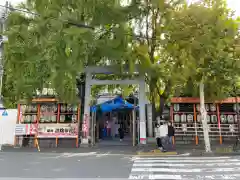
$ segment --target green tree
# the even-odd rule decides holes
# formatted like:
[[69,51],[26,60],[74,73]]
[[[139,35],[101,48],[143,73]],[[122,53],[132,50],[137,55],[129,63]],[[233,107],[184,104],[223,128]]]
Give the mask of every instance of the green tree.
[[210,153],[211,149],[207,127],[206,114],[204,103],[204,96],[213,99],[224,97],[226,94],[226,87],[232,87],[232,79],[239,75],[240,69],[239,58],[237,58],[235,45],[238,34],[238,23],[232,17],[231,13],[226,6],[225,1],[217,0],[212,0],[210,1],[205,1],[187,6],[175,14],[169,27],[167,36],[168,42],[166,48],[171,54],[177,58],[184,54],[185,62],[182,66],[187,70],[189,69],[192,71],[188,74],[191,76],[192,83],[199,88],[202,122],[203,126],[206,151]]
[[183,68],[179,67],[177,61],[182,61],[182,59],[175,58],[165,50],[164,46],[168,43],[164,37],[167,32],[168,27],[175,13],[175,11],[179,11],[186,2],[181,0],[170,0],[172,1],[163,0],[159,1],[159,0],[146,0],[142,1],[138,1],[135,12],[135,17],[131,25],[133,37],[131,41],[132,52],[132,61],[128,62],[133,64],[135,63],[140,64],[142,74],[145,73],[146,81],[149,91],[149,99],[153,105],[153,118],[161,114],[166,100],[173,94],[175,87],[185,81],[185,76],[186,72],[182,74]]
[[[29,14],[17,12],[12,12],[7,19],[7,30],[8,42],[5,49],[5,88],[14,86],[11,92],[9,89],[4,90],[6,98],[14,96],[15,101],[24,98],[31,98],[37,90],[41,90],[44,87],[51,87],[55,89],[60,99],[67,102],[73,102],[76,98],[76,78],[85,66],[91,65],[114,64],[122,64],[127,55],[128,41],[125,35],[127,28],[125,23],[131,11],[131,5],[123,7],[118,0],[113,0],[97,1],[93,0],[83,1],[78,1],[70,3],[66,0],[62,0],[58,1],[54,0],[47,1],[35,0],[27,0],[26,3],[21,4],[21,8],[34,12],[35,14]],[[84,27],[77,27],[76,23],[94,27],[94,30]]]

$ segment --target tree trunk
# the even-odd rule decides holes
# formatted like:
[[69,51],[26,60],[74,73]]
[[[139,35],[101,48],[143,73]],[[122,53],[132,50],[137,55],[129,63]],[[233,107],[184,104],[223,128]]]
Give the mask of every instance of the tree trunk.
[[204,135],[205,149],[206,152],[211,152],[211,149],[210,142],[208,129],[207,118],[207,113],[205,108],[204,91],[204,85],[203,81],[201,81],[199,86],[200,96],[200,104],[201,114],[201,118],[203,130]]

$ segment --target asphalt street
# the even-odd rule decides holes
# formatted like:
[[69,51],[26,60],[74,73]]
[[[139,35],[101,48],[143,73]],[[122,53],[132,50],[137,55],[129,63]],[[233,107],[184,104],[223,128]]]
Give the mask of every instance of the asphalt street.
[[97,178],[102,179],[111,178],[128,179],[133,163],[132,156],[128,155],[116,154],[101,154],[93,152],[85,153],[40,153],[8,152],[0,152],[0,179],[10,180],[9,178],[15,179],[20,178],[26,179],[27,178],[45,178],[49,179],[64,178],[68,179],[71,178]]
[[104,152],[92,151],[90,152],[70,152],[66,153],[40,152],[0,152],[0,180],[31,180],[78,180],[89,179],[89,178],[102,180],[109,179],[121,180],[134,179],[148,179],[171,180],[221,180],[225,179],[232,180],[236,180],[240,179],[240,156],[214,156],[204,157],[200,156],[196,157],[184,155],[180,155],[164,157],[148,156],[141,156],[141,157],[131,154],[111,152]]

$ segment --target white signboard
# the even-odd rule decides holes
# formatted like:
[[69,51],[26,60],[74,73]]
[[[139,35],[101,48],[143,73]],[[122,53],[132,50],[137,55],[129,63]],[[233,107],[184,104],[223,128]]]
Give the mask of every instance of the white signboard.
[[25,135],[27,134],[27,129],[25,124],[16,124],[14,133],[16,136]]

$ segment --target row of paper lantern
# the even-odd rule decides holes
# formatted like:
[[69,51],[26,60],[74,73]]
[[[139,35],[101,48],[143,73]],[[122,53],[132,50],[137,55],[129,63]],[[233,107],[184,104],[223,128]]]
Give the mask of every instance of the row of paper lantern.
[[[58,105],[56,104],[52,105],[41,105],[40,110],[42,112],[47,112],[45,111],[52,112],[56,112],[58,108]],[[22,113],[29,112],[37,112],[37,106],[35,105],[22,105],[20,106],[21,110]],[[60,108],[61,112],[70,111],[77,111],[77,106],[75,106],[68,104],[70,105],[61,104]]]
[[[214,104],[205,104],[205,107],[206,111],[210,111],[215,112],[216,110],[216,105]],[[173,107],[174,111],[177,112],[180,110],[180,105],[178,104],[174,104]],[[196,106],[196,110],[199,111],[200,111],[200,104],[197,104]]]
[[[178,115],[180,114],[175,114],[174,117],[174,122],[176,123],[180,122],[182,123],[187,122],[192,123],[190,122],[194,122],[194,116],[191,114],[185,115],[187,114]],[[221,123],[235,123],[233,122],[237,123],[237,115],[221,115],[220,118]],[[210,123],[216,123],[218,122],[217,117],[216,115],[207,115],[207,122]],[[201,117],[198,113],[197,118],[197,122],[201,122]]]
[[[37,115],[25,115],[27,116],[22,116],[21,122],[24,123],[32,123],[37,122]],[[57,116],[55,115],[51,116],[41,116],[39,122],[42,123],[47,123],[51,122],[56,123],[57,121]],[[65,122],[66,117],[65,115],[61,115],[60,118],[60,122]],[[72,121],[73,123],[77,122],[77,117],[76,115],[72,115]]]
[[[235,129],[237,129],[237,126],[234,124],[229,124],[229,131],[231,132],[235,132]],[[183,132],[187,132],[188,128],[187,129],[187,124],[183,124],[181,125],[181,129]],[[212,125],[208,124],[208,131],[211,131],[211,126]]]
[[[207,112],[208,111],[215,112],[217,108],[216,109],[216,104],[205,104],[205,108]],[[177,112],[180,110],[180,105],[178,104],[174,104],[173,107],[174,111]],[[196,109],[199,113],[200,109],[200,104],[197,104],[196,107]],[[233,106],[233,110],[236,111],[237,111],[237,104],[234,104]],[[240,110],[240,105],[238,105],[239,107]]]

